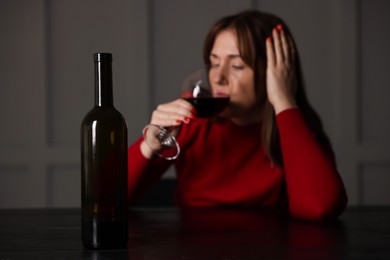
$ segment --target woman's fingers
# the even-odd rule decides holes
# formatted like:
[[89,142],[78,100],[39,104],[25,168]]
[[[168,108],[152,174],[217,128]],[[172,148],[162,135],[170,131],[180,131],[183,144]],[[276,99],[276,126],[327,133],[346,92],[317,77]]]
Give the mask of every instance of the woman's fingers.
[[283,59],[283,61],[289,62],[291,57],[290,56],[290,47],[288,42],[287,41],[285,32],[283,30],[281,25],[278,26],[278,30],[280,37],[280,41]]
[[275,56],[273,44],[271,36],[269,36],[266,41],[266,47],[267,63],[267,67],[269,68],[275,65]]
[[280,30],[277,26],[276,28],[274,28],[272,33],[273,35],[275,56],[276,60],[276,64],[278,64],[284,61],[284,52],[282,46],[282,42],[281,37]]
[[269,37],[266,42],[267,54],[267,58],[271,60],[269,60],[269,65],[275,65],[284,63],[288,64],[292,64],[294,60],[295,55],[295,51],[293,42],[291,37],[287,36],[281,24],[279,24],[273,29],[272,34],[272,39]]
[[193,108],[190,103],[186,102],[186,101],[181,99],[177,99],[177,100],[167,103],[159,105],[152,115],[151,124],[154,124],[164,126],[164,127],[177,126],[184,122],[185,123],[189,123],[192,118],[193,120],[193,114],[192,112]]
[[177,115],[172,113],[161,112],[160,110],[155,110],[152,115],[152,118],[150,124],[158,125],[161,126],[166,127],[177,126],[181,124],[181,120],[178,118],[181,118]]

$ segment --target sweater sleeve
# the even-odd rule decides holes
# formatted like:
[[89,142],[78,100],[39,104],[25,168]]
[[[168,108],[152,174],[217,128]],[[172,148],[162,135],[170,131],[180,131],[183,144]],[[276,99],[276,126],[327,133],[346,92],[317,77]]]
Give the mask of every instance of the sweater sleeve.
[[128,202],[130,206],[135,201],[141,197],[148,189],[160,179],[163,174],[168,168],[170,166],[170,162],[163,159],[159,157],[155,157],[151,159],[145,158],[141,152],[140,147],[141,142],[144,140],[141,136],[140,138],[131,145],[128,149]]
[[286,110],[277,115],[276,119],[279,131],[280,139],[288,197],[290,214],[298,218],[316,221],[333,219],[344,211],[347,201],[347,197],[342,180],[337,170],[332,151],[322,145],[308,126],[300,110],[295,108]]

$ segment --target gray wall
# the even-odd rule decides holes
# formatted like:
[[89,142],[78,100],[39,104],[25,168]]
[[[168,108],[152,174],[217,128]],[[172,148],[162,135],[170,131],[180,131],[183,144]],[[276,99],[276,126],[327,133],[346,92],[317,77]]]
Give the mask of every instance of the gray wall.
[[[176,0],[82,0],[0,0],[0,208],[37,207],[72,207],[80,205],[80,191],[79,128],[83,115],[93,106],[93,53],[102,51],[114,54],[114,95],[116,107],[124,114],[129,126],[129,142],[133,142],[140,134],[156,104],[176,98],[183,75],[201,64],[201,49],[204,36],[211,23],[221,16],[250,8],[256,8],[278,14],[289,24],[296,38],[303,63],[309,98],[322,117],[335,148],[340,171],[346,184],[351,204],[390,204],[390,156],[389,89],[388,70],[390,38],[390,1],[382,0],[300,0],[296,1],[270,0],[196,0],[190,1]],[[163,178],[173,178],[172,170]]]

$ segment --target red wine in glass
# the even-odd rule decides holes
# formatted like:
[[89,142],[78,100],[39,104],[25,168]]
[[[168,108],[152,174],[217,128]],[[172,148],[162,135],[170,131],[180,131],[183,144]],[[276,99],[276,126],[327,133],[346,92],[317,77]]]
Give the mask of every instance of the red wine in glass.
[[214,117],[221,113],[224,109],[229,103],[230,98],[228,97],[201,97],[199,98],[192,97],[188,98],[183,98],[192,104],[195,108],[197,112],[196,115],[198,117],[205,118]]

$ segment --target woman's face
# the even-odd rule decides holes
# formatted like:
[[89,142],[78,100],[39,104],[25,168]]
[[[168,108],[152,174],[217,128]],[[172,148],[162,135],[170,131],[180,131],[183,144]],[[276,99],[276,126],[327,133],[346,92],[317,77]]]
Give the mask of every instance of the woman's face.
[[223,116],[232,118],[236,123],[243,124],[251,123],[259,120],[260,116],[258,103],[255,92],[254,79],[254,71],[244,62],[240,56],[235,32],[232,30],[225,30],[218,34],[216,38],[210,54],[210,61],[211,65],[210,74],[210,80],[214,95],[219,96],[230,96],[230,103],[227,109],[221,114]]

